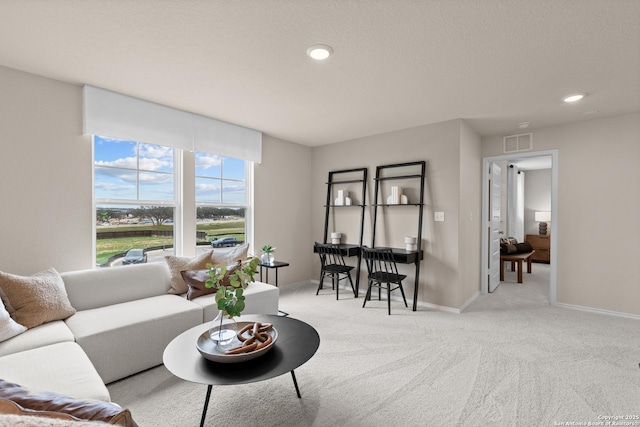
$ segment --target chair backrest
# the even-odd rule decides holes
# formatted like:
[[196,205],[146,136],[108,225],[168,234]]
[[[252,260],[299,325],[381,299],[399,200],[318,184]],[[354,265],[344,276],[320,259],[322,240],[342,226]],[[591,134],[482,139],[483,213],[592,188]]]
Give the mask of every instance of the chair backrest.
[[339,247],[337,244],[321,243],[315,242],[316,251],[319,255],[321,260],[322,266],[334,265],[338,265],[345,266],[345,262]]
[[362,250],[362,255],[366,263],[369,275],[378,272],[383,272],[390,275],[398,275],[398,271],[393,254],[392,249],[387,247],[383,248],[369,248],[363,245]]

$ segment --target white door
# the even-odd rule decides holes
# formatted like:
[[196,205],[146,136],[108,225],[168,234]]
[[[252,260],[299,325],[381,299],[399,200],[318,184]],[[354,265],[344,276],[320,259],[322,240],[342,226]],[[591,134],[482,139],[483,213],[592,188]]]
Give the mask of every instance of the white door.
[[500,283],[500,219],[501,211],[500,207],[501,197],[501,169],[494,161],[490,166],[488,181],[487,183],[489,192],[489,222],[487,225],[488,239],[489,243],[488,260],[489,279],[488,288],[489,292],[493,292],[497,288]]

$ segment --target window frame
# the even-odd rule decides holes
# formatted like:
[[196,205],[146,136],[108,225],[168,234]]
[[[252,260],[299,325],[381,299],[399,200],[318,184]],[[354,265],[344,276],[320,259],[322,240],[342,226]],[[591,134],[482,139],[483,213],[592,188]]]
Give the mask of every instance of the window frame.
[[[251,160],[232,158],[244,161],[244,203],[224,203],[221,195],[221,203],[196,202],[195,182],[196,178],[196,159],[195,152],[177,147],[173,147],[173,169],[174,201],[158,200],[134,200],[103,198],[97,198],[95,188],[95,136],[92,135],[91,147],[92,167],[91,183],[92,199],[92,258],[95,264],[96,256],[97,230],[96,211],[98,206],[112,205],[137,206],[152,205],[174,207],[174,225],[173,230],[174,252],[175,256],[195,256],[196,244],[192,248],[186,233],[192,230],[194,240],[197,223],[197,207],[209,207],[245,208],[245,243],[249,244],[253,241],[254,215],[253,202],[254,204],[253,185],[255,162]],[[133,141],[139,144],[162,145],[144,141]],[[135,170],[140,174],[139,163],[139,149],[137,155],[138,168]],[[204,153],[218,155],[223,158],[230,158],[232,157],[213,153]],[[188,218],[191,208],[193,213],[193,218]],[[222,170],[220,181],[224,181]],[[193,184],[193,189],[185,187]],[[139,197],[139,188],[135,192]],[[93,268],[98,268],[97,263]],[[192,174],[188,178],[186,174]]]

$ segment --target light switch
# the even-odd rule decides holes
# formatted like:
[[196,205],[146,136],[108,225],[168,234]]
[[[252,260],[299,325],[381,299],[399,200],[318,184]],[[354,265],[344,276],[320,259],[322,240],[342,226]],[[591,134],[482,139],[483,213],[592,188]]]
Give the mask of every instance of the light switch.
[[437,222],[441,222],[445,221],[444,214],[444,212],[434,212],[434,220]]

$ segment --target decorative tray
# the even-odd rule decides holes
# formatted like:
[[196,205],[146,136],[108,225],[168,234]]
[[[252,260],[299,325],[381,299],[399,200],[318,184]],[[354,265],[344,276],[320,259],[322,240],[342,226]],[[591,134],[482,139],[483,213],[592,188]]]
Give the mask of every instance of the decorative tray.
[[[219,349],[217,343],[210,338],[210,331],[208,330],[201,334],[197,339],[196,346],[201,355],[208,360],[221,363],[235,363],[242,362],[254,359],[264,354],[270,350],[276,342],[278,335],[277,330],[272,326],[267,332],[272,338],[271,342],[262,348],[252,351],[236,354],[227,354],[226,351],[240,346],[244,343],[236,336],[230,344],[226,345],[224,349]],[[242,322],[237,322],[238,332],[249,325],[253,326],[255,322]]]

